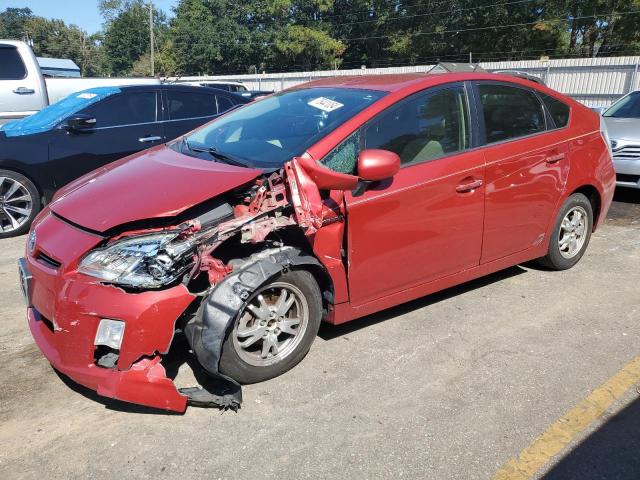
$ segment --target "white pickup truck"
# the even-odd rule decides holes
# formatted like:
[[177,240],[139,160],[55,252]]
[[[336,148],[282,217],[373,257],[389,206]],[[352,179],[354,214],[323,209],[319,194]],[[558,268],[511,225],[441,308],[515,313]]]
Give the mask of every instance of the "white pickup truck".
[[26,43],[20,41],[6,40],[0,40],[0,124],[12,119],[18,119],[34,113],[54,102],[71,93],[92,87],[140,84],[158,84],[160,80],[149,78],[46,78],[42,73],[34,53]]

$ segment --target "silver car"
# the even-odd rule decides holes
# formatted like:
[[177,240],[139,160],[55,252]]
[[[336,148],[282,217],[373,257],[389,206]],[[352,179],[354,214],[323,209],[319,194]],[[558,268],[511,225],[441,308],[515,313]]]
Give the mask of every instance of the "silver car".
[[640,91],[635,91],[624,96],[604,111],[603,115],[611,142],[618,186],[640,188]]

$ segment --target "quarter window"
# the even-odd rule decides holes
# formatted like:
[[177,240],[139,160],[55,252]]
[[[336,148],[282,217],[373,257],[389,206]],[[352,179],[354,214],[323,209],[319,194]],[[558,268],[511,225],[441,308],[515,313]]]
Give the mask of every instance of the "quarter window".
[[0,46],[0,80],[19,80],[26,77],[26,70],[21,58],[16,48],[14,47],[8,47]]
[[82,113],[92,116],[96,119],[96,127],[108,127],[156,122],[156,93],[152,91],[146,92],[138,92],[124,93],[109,97],[84,109]]
[[222,96],[217,96],[218,113],[223,113],[227,111],[232,108],[234,104],[229,98]]
[[552,97],[545,94],[539,94],[542,100],[554,121],[556,128],[562,128],[568,124],[570,111],[570,107],[564,103]]
[[400,157],[403,166],[432,160],[468,149],[470,141],[468,111],[466,97],[463,87],[454,87],[435,92],[416,96],[403,102],[392,110],[382,113],[380,117],[366,127],[364,138],[365,148],[385,149],[397,153]]
[[529,90],[501,85],[495,85],[479,84],[480,98],[484,114],[487,142],[491,143],[521,137],[546,130],[545,117],[542,105],[534,93]]
[[212,94],[181,91],[174,91],[168,90],[167,95],[169,119],[183,119],[212,116],[217,115],[216,97]]
[[360,150],[361,140],[361,131],[359,129],[351,135],[324,157],[320,163],[332,170],[340,173],[344,173],[353,175],[356,174],[357,161]]

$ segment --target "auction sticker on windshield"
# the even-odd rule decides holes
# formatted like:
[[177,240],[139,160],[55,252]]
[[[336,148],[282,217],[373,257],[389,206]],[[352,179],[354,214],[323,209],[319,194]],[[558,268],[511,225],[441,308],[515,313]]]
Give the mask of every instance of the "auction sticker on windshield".
[[338,109],[344,106],[343,104],[325,97],[319,97],[308,102],[308,105],[319,109],[328,113]]

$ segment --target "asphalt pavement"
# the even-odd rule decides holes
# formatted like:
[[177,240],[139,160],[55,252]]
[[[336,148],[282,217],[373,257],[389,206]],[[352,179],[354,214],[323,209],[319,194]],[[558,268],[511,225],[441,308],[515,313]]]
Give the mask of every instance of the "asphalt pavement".
[[[593,237],[587,253],[576,267],[566,272],[548,272],[531,265],[519,266],[338,327],[324,325],[308,356],[297,368],[277,379],[244,388],[244,404],[238,413],[190,407],[184,415],[174,415],[104,399],[59,377],[42,356],[30,336],[17,280],[16,261],[23,249],[25,236],[0,242],[0,479],[149,478],[263,479],[354,478],[488,479],[565,413],[640,353],[640,191],[619,192],[606,223]],[[636,387],[615,399],[603,418],[592,424],[535,475],[554,479],[640,479],[640,402]]]

